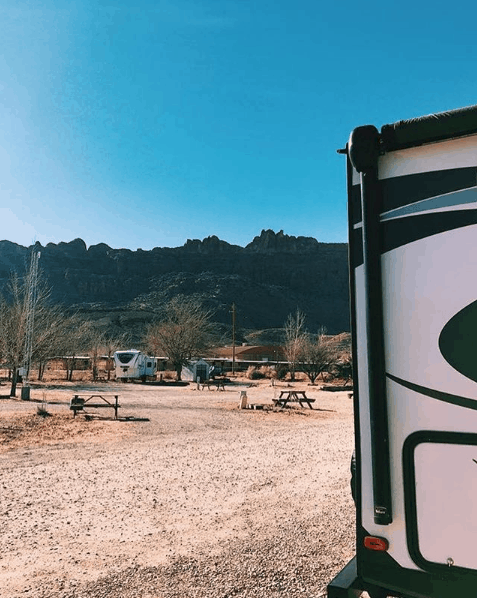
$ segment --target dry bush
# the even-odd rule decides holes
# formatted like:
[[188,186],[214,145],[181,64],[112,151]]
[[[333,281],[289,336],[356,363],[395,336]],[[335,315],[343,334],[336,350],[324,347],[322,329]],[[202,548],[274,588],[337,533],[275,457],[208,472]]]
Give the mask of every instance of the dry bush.
[[270,379],[276,379],[277,375],[276,369],[272,366],[264,365],[259,368],[259,372],[263,375],[263,378]]
[[160,372],[160,376],[161,375],[163,380],[176,380],[176,378],[177,376],[175,371],[169,370],[167,370]]
[[263,374],[257,367],[253,366],[249,366],[245,374],[248,379],[254,380],[263,379],[265,376]]
[[39,405],[37,407],[37,415],[41,416],[42,417],[48,417],[51,415],[48,411],[46,406],[46,402],[45,404]]
[[288,368],[286,365],[280,364],[282,365],[277,365],[276,372],[276,378],[279,380],[284,380],[286,379],[289,372]]
[[350,350],[345,350],[339,354],[336,361],[330,369],[329,374],[329,380],[341,380],[346,383],[352,381],[353,371],[352,354]]

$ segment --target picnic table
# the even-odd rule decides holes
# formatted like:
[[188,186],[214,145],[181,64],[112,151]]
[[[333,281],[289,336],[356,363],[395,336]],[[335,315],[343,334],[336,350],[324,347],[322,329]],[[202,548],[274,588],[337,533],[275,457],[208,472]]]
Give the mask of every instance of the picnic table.
[[206,386],[210,391],[212,387],[216,387],[218,391],[219,390],[225,390],[225,384],[223,380],[208,380],[200,384],[203,391]]
[[118,419],[119,397],[117,394],[112,397],[107,397],[103,395],[95,394],[85,398],[78,395],[74,395],[70,402],[69,408],[73,411],[73,417],[75,417],[77,412],[80,411],[86,414],[85,409],[94,408],[110,408],[114,409],[115,419]]
[[308,404],[309,408],[312,409],[312,403],[315,402],[315,399],[308,398],[305,391],[291,389],[289,390],[281,390],[279,398],[273,399],[274,406],[279,406],[285,408],[289,402],[298,402],[302,408],[304,407],[304,403]]

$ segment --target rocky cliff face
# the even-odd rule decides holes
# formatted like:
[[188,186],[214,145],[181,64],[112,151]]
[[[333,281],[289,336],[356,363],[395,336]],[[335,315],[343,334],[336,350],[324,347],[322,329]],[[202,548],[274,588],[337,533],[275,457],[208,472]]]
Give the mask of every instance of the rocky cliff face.
[[[265,230],[244,248],[222,241],[215,236],[201,240],[189,240],[180,248],[155,248],[149,251],[110,248],[106,243],[88,247],[80,238],[67,243],[36,245],[41,252],[40,266],[52,288],[54,301],[75,307],[97,319],[102,318],[121,327],[130,319],[148,321],[160,305],[178,293],[198,296],[215,311],[217,322],[230,323],[230,305],[235,302],[237,309],[237,322],[242,327],[252,329],[281,327],[289,314],[299,308],[307,315],[308,329],[313,330],[324,324],[331,334],[349,330],[347,244],[326,244],[309,237],[295,237]],[[0,288],[7,283],[11,272],[24,270],[31,249],[6,241],[0,241]]]

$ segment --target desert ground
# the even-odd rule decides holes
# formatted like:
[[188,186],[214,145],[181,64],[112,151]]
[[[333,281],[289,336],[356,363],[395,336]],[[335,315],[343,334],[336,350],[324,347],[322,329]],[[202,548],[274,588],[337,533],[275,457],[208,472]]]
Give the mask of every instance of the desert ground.
[[[32,384],[30,401],[8,398],[9,384],[0,387],[0,462],[1,471],[0,536],[0,595],[4,598],[34,597],[39,598],[211,598],[296,596],[314,598],[326,595],[326,585],[354,554],[354,509],[349,488],[349,467],[353,446],[352,401],[346,392],[326,392],[303,381],[291,384],[315,399],[313,411],[295,404],[285,409],[273,408],[272,399],[291,383],[237,379],[223,391],[197,389],[198,385],[68,382]],[[68,403],[75,393],[85,397],[95,394],[120,395],[119,420],[110,409],[99,409],[91,419],[79,414],[74,419]],[[238,409],[240,392],[246,390],[249,403],[265,405],[262,410]],[[46,410],[49,416],[38,415],[38,410]]]

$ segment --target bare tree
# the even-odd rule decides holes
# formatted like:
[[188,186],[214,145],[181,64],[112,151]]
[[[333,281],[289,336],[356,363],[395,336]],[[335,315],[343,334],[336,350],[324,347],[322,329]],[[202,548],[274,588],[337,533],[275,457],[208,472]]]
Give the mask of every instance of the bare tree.
[[92,363],[92,373],[93,381],[97,381],[99,372],[98,365],[101,355],[105,355],[107,360],[106,366],[107,376],[109,382],[113,365],[113,353],[128,341],[128,333],[118,334],[112,334],[105,330],[98,329],[92,323],[88,335],[88,354],[90,355]]
[[129,333],[113,334],[105,333],[103,337],[103,351],[107,358],[106,370],[107,372],[107,380],[110,381],[111,377],[111,372],[114,368],[114,364],[113,357],[115,351],[121,349],[124,345],[129,343]]
[[309,378],[311,383],[314,384],[317,377],[324,372],[328,372],[331,367],[335,365],[339,354],[337,344],[333,338],[326,336],[324,327],[315,335],[306,335],[300,351],[299,358],[300,368]]
[[291,314],[290,313],[284,326],[285,330],[285,339],[284,352],[289,365],[289,369],[292,380],[295,380],[295,375],[296,369],[302,349],[303,344],[306,340],[305,315],[297,308],[296,315]]
[[[86,350],[90,325],[81,321],[76,315],[67,314],[62,306],[52,304],[50,298],[51,292],[41,272],[36,269],[35,278],[31,276],[31,266],[24,276],[13,273],[4,294],[0,296],[0,350],[2,359],[12,371],[10,396],[15,396],[19,375],[20,366],[25,365],[29,367],[31,363],[37,363],[39,380],[43,377],[44,371],[49,360],[56,356],[64,355],[73,356],[69,361],[66,377],[71,380],[76,355],[81,351]],[[29,375],[28,371],[24,374]]]
[[9,295],[8,299],[3,296],[0,299],[0,336],[2,344],[2,356],[3,360],[8,366],[11,371],[11,385],[10,396],[16,396],[16,390],[18,379],[18,371],[23,360],[23,355],[25,332],[25,320],[22,283],[17,276],[13,276],[9,285]]
[[181,371],[183,366],[194,357],[198,357],[204,354],[213,345],[214,333],[214,327],[211,321],[212,312],[203,307],[201,302],[193,298],[178,295],[165,305],[160,320],[148,327],[144,340],[147,350],[156,356],[161,355],[167,356],[172,363],[177,375],[177,379],[181,381]]
[[330,374],[331,374],[333,378],[338,378],[344,380],[345,384],[352,380],[353,376],[353,365],[352,354],[350,350],[346,350],[338,355],[337,359],[336,359],[331,368]]
[[52,346],[64,320],[62,309],[58,306],[52,306],[50,302],[50,290],[41,274],[36,269],[34,278],[29,270],[22,278],[17,273],[13,273],[4,295],[0,296],[0,331],[2,358],[8,365],[12,373],[11,396],[16,396],[16,390],[19,377],[20,366],[25,366],[28,370],[21,373],[29,377],[29,369],[32,362],[40,362],[40,375],[41,373],[41,364],[45,362],[47,355],[51,355]]
[[74,315],[69,315],[64,313],[64,308],[59,305],[49,305],[38,311],[35,320],[35,341],[32,356],[32,361],[38,365],[38,380],[42,380],[48,363],[53,358],[62,354],[65,341],[65,336],[71,334],[71,330],[75,327],[77,320]]
[[[13,272],[5,293],[0,298],[0,332],[2,356],[12,372],[10,396],[16,396],[16,390],[19,377],[20,366],[25,366],[29,369],[31,361],[38,346],[39,333],[45,313],[50,309],[49,301],[50,297],[50,290],[41,276],[36,271],[33,280],[29,269],[23,277]],[[28,376],[29,372],[27,371],[22,373]]]
[[66,357],[66,379],[72,382],[74,372],[77,367],[78,356],[87,352],[90,344],[92,327],[90,322],[81,320],[78,316],[73,316],[64,329],[64,334],[62,337],[61,350],[60,354]]

